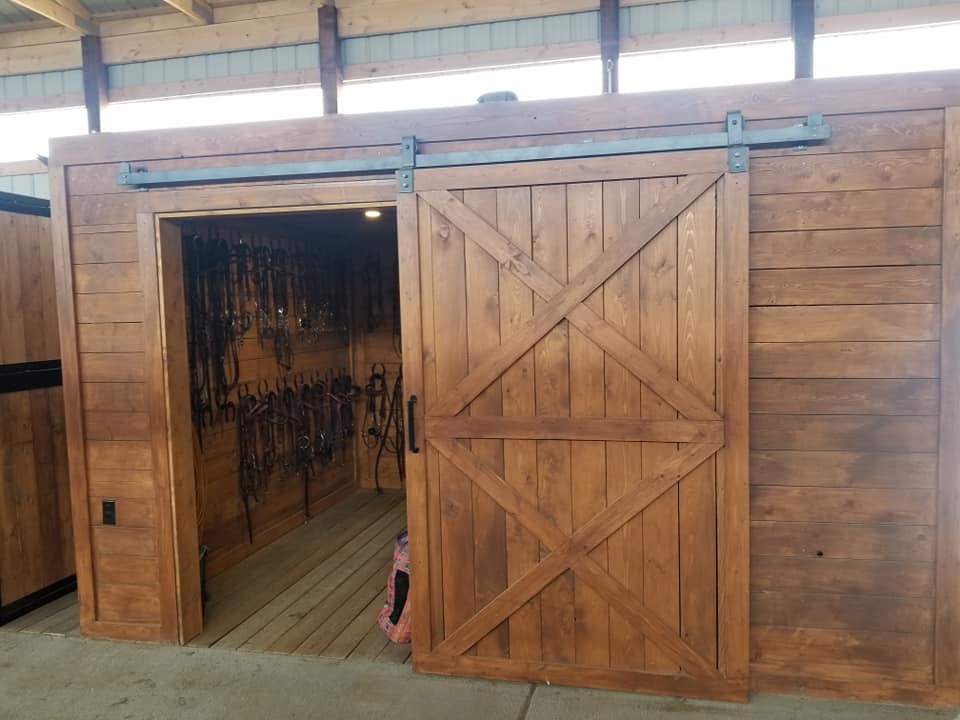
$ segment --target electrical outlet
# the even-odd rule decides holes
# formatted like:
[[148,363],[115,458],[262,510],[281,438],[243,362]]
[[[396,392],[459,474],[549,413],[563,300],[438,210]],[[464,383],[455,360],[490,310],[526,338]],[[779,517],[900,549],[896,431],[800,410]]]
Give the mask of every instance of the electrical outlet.
[[104,525],[116,526],[116,501],[112,499],[106,499],[102,501],[102,521]]

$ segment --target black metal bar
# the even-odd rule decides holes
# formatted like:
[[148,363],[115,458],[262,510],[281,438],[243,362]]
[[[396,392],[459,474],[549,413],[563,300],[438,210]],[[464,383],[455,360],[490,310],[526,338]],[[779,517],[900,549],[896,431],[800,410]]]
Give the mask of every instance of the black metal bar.
[[39,216],[50,217],[50,202],[46,199],[12,193],[0,192],[0,211]]
[[410,452],[415,454],[419,453],[420,449],[416,443],[415,416],[415,406],[417,399],[417,395],[411,395],[408,400],[407,405],[407,419],[408,447]]
[[812,113],[805,124],[784,127],[754,130],[742,129],[742,137],[732,139],[727,131],[696,134],[653,137],[640,137],[609,141],[587,141],[565,144],[423,154],[416,151],[412,138],[404,138],[400,154],[375,158],[362,158],[294,163],[198,168],[186,170],[152,171],[145,169],[132,169],[128,163],[122,163],[117,184],[140,187],[162,186],[269,179],[371,174],[392,171],[411,172],[408,184],[401,175],[399,183],[399,192],[411,192],[413,188],[413,171],[409,171],[409,154],[413,148],[413,168],[469,166],[557,159],[565,159],[730,147],[733,143],[746,146],[803,145],[828,139],[832,131],[819,114]]
[[53,387],[62,385],[62,375],[61,360],[50,360],[0,365],[0,394],[26,391]]

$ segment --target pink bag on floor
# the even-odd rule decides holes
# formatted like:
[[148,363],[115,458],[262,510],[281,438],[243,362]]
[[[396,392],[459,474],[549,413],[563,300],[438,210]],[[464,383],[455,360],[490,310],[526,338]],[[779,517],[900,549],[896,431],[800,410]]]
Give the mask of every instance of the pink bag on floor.
[[393,643],[409,643],[411,639],[411,621],[409,601],[409,573],[410,567],[408,547],[408,534],[406,530],[397,536],[392,568],[387,581],[387,602],[378,617],[378,624]]

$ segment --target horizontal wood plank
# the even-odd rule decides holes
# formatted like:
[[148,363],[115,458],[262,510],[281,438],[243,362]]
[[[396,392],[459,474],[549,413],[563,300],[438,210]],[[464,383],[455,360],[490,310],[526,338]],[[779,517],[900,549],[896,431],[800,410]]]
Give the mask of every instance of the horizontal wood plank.
[[88,492],[94,496],[122,498],[147,499],[155,499],[156,492],[153,473],[149,470],[115,469],[91,468],[88,473]]
[[932,638],[930,634],[910,634],[875,631],[871,632],[759,626],[751,629],[751,659],[756,661],[825,663],[842,664],[862,664],[892,668],[917,668],[928,671],[932,668],[933,652]]
[[751,625],[848,630],[858,631],[927,634],[933,630],[933,615],[932,598],[901,598],[772,591],[759,591],[751,593]]
[[783,194],[752,197],[750,205],[750,227],[752,232],[829,229],[907,227],[937,225],[941,220],[941,193],[939,189],[874,190]]
[[530,418],[490,416],[438,417],[426,417],[426,436],[431,437],[457,439],[502,439],[611,441],[723,443],[723,421],[666,420],[649,420],[637,418],[575,418],[539,416]]
[[98,619],[128,625],[135,623],[160,623],[160,586],[154,587],[122,584],[110,585],[98,583],[96,587],[96,595]]
[[156,557],[158,550],[158,545],[156,531],[152,528],[128,528],[101,526],[94,526],[92,530],[92,536],[93,550],[95,554],[116,554],[133,556]]
[[87,440],[140,440],[147,441],[151,439],[150,416],[144,412],[88,411],[84,413],[84,424]]
[[804,268],[933,265],[940,263],[940,227],[922,227],[816,230],[752,233],[750,240],[750,269],[781,268]]
[[132,232],[93,232],[89,233],[74,233],[72,239],[72,254],[71,258],[75,266],[94,263],[134,263],[139,261],[139,254],[136,234]]
[[123,293],[107,293],[79,294],[75,296],[75,308],[76,316],[78,324],[91,323],[143,323],[145,311],[143,294],[139,292]]
[[144,353],[79,353],[80,376],[83,382],[103,382],[142,383],[145,379],[145,358]]
[[144,383],[82,382],[81,387],[81,396],[84,410],[90,411],[137,412],[146,412],[147,408],[146,397],[146,387]]
[[931,379],[771,379],[756,378],[750,382],[750,405],[752,413],[827,414],[914,415],[936,415],[939,407],[939,381]]
[[800,154],[754,158],[750,165],[750,189],[752,195],[836,191],[939,187],[942,183],[943,154],[941,150],[896,150],[898,151],[824,154]]
[[[934,560],[934,528],[926,525],[866,525],[844,524],[845,518],[835,522],[789,522],[751,519],[751,554],[757,556],[791,557],[869,560],[886,560],[930,562]],[[832,492],[817,487],[816,492]],[[751,514],[752,518],[763,516]],[[808,516],[817,514],[810,512]]]
[[102,554],[95,556],[95,563],[98,582],[110,585],[125,585],[144,586],[155,588],[160,584],[159,565],[159,558],[134,555]]
[[794,522],[891,524],[908,525],[935,525],[935,491],[922,489],[836,488],[768,486],[753,485],[751,489],[750,520],[770,520]]
[[[942,109],[895,112],[855,113],[839,115],[829,115],[825,119],[831,126],[832,134],[828,143],[812,145],[803,151],[805,155],[821,154],[877,152],[875,151],[943,149],[944,114]],[[796,151],[791,148],[776,147],[751,149],[751,157],[794,155]]]
[[764,556],[753,556],[751,560],[751,588],[755,590],[776,589],[808,592],[903,597],[932,597],[934,585],[933,578],[933,565],[926,563],[832,559],[824,557],[806,558],[795,558]]
[[139,262],[122,262],[120,263],[106,263],[79,265],[74,267],[74,291],[78,294],[107,293],[126,293],[139,292],[142,288],[142,280]]
[[892,341],[929,341],[939,339],[940,319],[939,304],[900,304],[896,305],[858,305],[836,306],[830,305],[771,307],[753,307],[750,312],[750,339],[754,342]]
[[750,456],[750,483],[759,485],[847,487],[935,488],[937,467],[935,454],[876,453],[760,450],[752,450]]
[[152,446],[150,442],[138,441],[121,442],[111,441],[88,441],[87,446],[88,463],[91,468],[102,469],[115,469],[152,470]]
[[832,451],[928,453],[937,451],[938,443],[937,432],[938,418],[934,416],[803,415],[756,414],[751,416],[750,431],[751,450],[815,450]]
[[773,343],[750,343],[750,372],[752,378],[936,378],[939,374],[939,342],[777,342]]
[[905,303],[938,303],[940,299],[940,269],[936,265],[884,267],[786,269],[753,270],[750,274],[750,304],[756,306],[892,304]]

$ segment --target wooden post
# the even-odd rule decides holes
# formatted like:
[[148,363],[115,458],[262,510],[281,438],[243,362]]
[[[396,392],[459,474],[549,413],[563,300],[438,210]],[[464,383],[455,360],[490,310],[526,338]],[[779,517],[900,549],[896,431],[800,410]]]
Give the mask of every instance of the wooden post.
[[88,121],[88,132],[92,134],[101,132],[101,112],[107,103],[107,73],[102,57],[100,36],[88,35],[80,38],[82,63],[83,92]]
[[815,28],[814,16],[815,12],[814,0],[792,0],[791,7],[791,28],[795,51],[795,78],[813,78],[813,48]]
[[937,503],[937,528],[935,681],[938,686],[960,687],[960,438],[960,316],[960,107],[946,108],[945,117],[942,239],[941,298],[939,464]]
[[318,8],[320,78],[323,96],[323,113],[327,115],[338,113],[338,96],[342,81],[342,72],[338,29],[337,10],[334,5],[323,5]]
[[603,74],[603,93],[618,93],[618,70],[620,47],[619,0],[600,0],[600,33],[601,55]]

